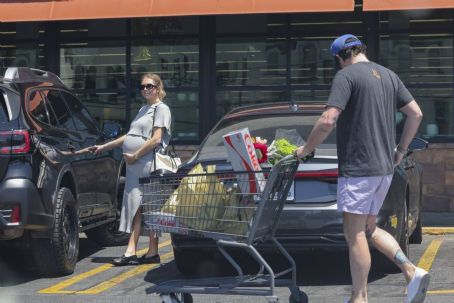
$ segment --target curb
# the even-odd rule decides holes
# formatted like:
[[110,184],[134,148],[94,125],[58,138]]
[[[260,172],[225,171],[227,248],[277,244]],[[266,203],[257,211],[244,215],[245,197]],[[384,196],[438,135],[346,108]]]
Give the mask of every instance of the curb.
[[441,235],[450,234],[454,234],[454,227],[423,227],[423,234],[430,235]]

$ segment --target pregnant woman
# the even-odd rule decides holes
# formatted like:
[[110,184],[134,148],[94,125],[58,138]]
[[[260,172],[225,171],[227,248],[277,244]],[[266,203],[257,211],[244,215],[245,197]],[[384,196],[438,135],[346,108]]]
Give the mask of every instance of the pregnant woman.
[[166,94],[160,77],[155,74],[148,73],[142,76],[140,88],[141,93],[148,103],[141,108],[131,124],[127,134],[110,142],[92,147],[92,151],[97,154],[107,151],[123,144],[123,154],[126,164],[126,181],[123,199],[119,230],[131,234],[126,251],[122,256],[114,259],[113,264],[118,266],[127,265],[160,263],[160,258],[158,252],[158,236],[156,232],[150,231],[148,252],[138,259],[136,253],[137,245],[141,230],[141,212],[140,205],[142,193],[139,184],[139,178],[149,176],[154,167],[154,153],[156,149],[164,148],[169,144],[171,131],[171,113],[169,107],[162,102]]

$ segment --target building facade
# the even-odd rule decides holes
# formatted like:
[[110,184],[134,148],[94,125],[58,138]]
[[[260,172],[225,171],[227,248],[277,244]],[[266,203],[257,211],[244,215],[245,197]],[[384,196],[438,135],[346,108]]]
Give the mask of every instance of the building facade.
[[[56,21],[0,22],[0,74],[9,66],[28,66],[56,72],[84,103],[99,121],[118,120],[126,129],[142,102],[138,87],[140,75],[146,72],[158,73],[164,81],[168,95],[166,101],[172,109],[174,128],[173,140],[182,150],[190,150],[197,146],[210,129],[226,112],[238,106],[271,102],[287,103],[316,101],[326,102],[335,69],[329,48],[333,38],[345,33],[355,34],[367,44],[368,58],[392,69],[400,76],[422,108],[424,116],[418,135],[430,142],[431,149],[415,156],[426,167],[424,178],[425,207],[429,210],[454,211],[454,194],[451,187],[454,183],[454,61],[454,9],[366,11],[362,2],[358,0],[351,11],[339,12],[276,13],[145,17]],[[434,160],[441,151],[444,157]]]

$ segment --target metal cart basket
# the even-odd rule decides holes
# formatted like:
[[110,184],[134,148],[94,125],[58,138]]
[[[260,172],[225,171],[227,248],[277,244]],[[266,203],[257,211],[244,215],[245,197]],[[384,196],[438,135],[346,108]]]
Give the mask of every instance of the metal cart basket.
[[[292,156],[288,156],[272,167],[270,172],[214,172],[214,167],[207,167],[205,173],[176,174],[150,177],[139,179],[143,192],[142,211],[143,221],[150,230],[214,239],[220,252],[237,271],[237,276],[229,277],[189,279],[168,281],[149,288],[146,293],[159,293],[163,303],[185,303],[192,302],[191,293],[205,294],[252,295],[266,297],[268,302],[279,302],[274,290],[276,285],[290,287],[290,303],[308,303],[307,295],[300,290],[296,283],[296,263],[275,237],[275,230],[298,166],[298,161]],[[276,273],[254,247],[258,242],[271,241],[276,247],[276,251],[288,260],[289,268]],[[224,247],[233,247],[243,249],[258,262],[260,268],[256,275],[245,275],[241,267],[227,251]],[[291,280],[281,278],[291,272]]]

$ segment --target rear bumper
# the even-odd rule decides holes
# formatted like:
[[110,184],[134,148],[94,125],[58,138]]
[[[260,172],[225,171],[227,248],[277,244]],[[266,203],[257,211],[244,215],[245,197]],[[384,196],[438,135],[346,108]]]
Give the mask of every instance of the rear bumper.
[[[31,180],[23,178],[7,179],[0,183],[0,240],[7,240],[17,238],[21,236],[24,230],[45,230],[51,227],[53,223],[53,216],[47,213],[44,208],[40,196],[40,194],[36,187]],[[15,206],[20,206],[20,218],[19,222],[11,222],[11,211]]]
[[[315,250],[325,250],[329,251],[331,250],[335,251],[347,249],[347,244],[343,235],[344,234],[333,234],[331,235],[307,235],[294,237],[277,236],[277,240],[281,243],[288,252],[293,253]],[[218,251],[215,241],[210,239],[189,237],[172,234],[172,243],[175,250],[196,250],[202,252],[214,252]],[[277,250],[275,246],[268,242],[259,244],[255,247],[260,251],[266,253],[275,253]]]
[[[284,208],[277,227],[276,236],[277,240],[282,244],[287,251],[293,253],[314,250],[340,250],[347,249],[347,244],[343,232],[343,224],[342,213],[338,212],[335,204],[329,206],[314,208],[288,205]],[[218,250],[215,241],[209,239],[192,237],[181,235],[172,234],[172,243],[175,250],[196,250],[210,252]],[[389,217],[395,213],[383,209],[377,217],[377,225],[391,233],[392,236],[396,237],[396,231],[388,227]],[[276,252],[276,247],[270,243],[259,243],[256,247],[263,252]]]

